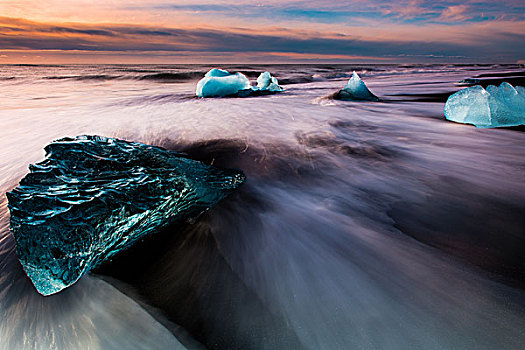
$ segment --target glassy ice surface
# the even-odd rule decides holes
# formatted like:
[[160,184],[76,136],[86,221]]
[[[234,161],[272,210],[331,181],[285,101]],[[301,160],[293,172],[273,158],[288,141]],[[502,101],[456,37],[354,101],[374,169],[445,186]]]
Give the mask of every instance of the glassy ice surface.
[[262,73],[261,74],[257,79],[257,89],[263,91],[278,92],[283,91],[283,87],[279,86],[278,80],[274,77],[268,72],[267,71]]
[[200,80],[197,84],[196,95],[199,97],[224,97],[231,96],[246,97],[252,95],[258,95],[270,93],[280,92],[284,90],[278,83],[277,79],[268,72],[261,73],[257,80],[257,86],[252,86],[250,82],[246,76],[240,72],[232,74],[225,70],[214,68],[205,74],[205,77]]
[[215,68],[206,73],[205,77],[200,80],[197,85],[196,94],[199,97],[222,97],[235,95],[243,90],[251,89],[251,85],[249,80],[244,74],[240,73],[231,74],[227,71]]
[[239,171],[211,167],[199,162],[187,159],[165,149],[98,136],[81,136],[74,138],[65,138],[53,142],[45,148],[46,156],[44,161],[30,166],[30,173],[23,178],[17,188],[7,194],[11,216],[11,228],[16,240],[18,257],[26,272],[39,292],[44,295],[56,293],[74,283],[84,274],[147,235],[172,222],[197,216],[242,184],[245,176]]
[[375,101],[379,101],[379,98],[372,93],[370,91],[366,85],[355,71],[352,74],[352,76],[342,90],[340,90],[336,97],[340,99],[351,100],[360,100]]
[[503,81],[499,86],[489,85],[486,89],[478,85],[461,90],[450,96],[447,101],[444,110],[445,115],[447,119],[456,122],[474,125],[481,128],[518,126],[525,124],[525,89],[519,86],[515,87]]

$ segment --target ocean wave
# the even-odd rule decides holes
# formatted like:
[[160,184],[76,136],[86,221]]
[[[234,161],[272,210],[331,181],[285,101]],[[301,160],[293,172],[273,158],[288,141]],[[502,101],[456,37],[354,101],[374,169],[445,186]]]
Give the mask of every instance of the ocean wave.
[[114,103],[110,105],[126,106],[142,106],[152,104],[174,103],[185,101],[190,101],[196,99],[196,95],[180,94],[158,94],[160,95],[142,96],[136,97]]
[[511,71],[509,72],[505,72],[485,73],[476,75],[474,78],[494,78],[515,77],[525,77],[525,71]]
[[130,68],[123,68],[121,69],[117,69],[116,71],[128,73],[157,73],[160,71],[153,69],[148,69]]
[[180,72],[174,73],[166,72],[162,72],[151,74],[144,75],[136,77],[133,77],[133,79],[143,80],[147,80],[165,82],[177,82],[195,80],[202,78],[206,72],[200,71],[195,71],[191,72]]
[[[141,71],[142,72],[151,72],[151,74],[135,75],[119,75],[103,74],[71,75],[44,76],[43,79],[50,80],[66,80],[89,81],[122,80],[138,80],[145,81],[168,82],[182,82],[196,80],[204,76],[205,72],[200,71],[182,72],[175,72]],[[128,72],[132,72],[138,73],[139,71],[135,70],[131,70]]]
[[448,97],[456,91],[445,91],[447,92],[424,93],[416,93],[394,94],[386,95],[383,101],[386,102],[426,102],[443,103],[447,101]]
[[313,76],[314,75],[305,75],[303,76],[296,76],[280,78],[278,79],[280,84],[283,85],[300,84],[313,82],[315,80]]
[[68,75],[60,76],[47,76],[43,77],[43,79],[52,80],[75,80],[82,81],[97,80],[95,81],[112,80],[122,78],[122,76],[120,75],[112,75],[99,74],[95,75],[80,75],[66,76]]

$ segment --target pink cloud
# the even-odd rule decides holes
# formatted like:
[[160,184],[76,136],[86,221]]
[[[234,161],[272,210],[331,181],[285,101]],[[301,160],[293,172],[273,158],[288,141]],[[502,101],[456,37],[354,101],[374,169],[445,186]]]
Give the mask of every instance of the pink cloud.
[[471,15],[467,15],[466,13],[468,9],[468,5],[458,5],[454,6],[451,6],[445,9],[441,14],[436,20],[442,22],[460,22],[471,19],[472,17]]

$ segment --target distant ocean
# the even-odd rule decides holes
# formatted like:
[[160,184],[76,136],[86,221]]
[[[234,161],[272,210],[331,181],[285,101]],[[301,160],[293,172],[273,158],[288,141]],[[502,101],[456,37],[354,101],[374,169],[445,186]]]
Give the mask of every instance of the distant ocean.
[[[318,65],[222,65],[231,72],[241,71],[254,81],[261,72],[269,70],[286,90],[279,94],[258,97],[201,99],[195,97],[195,84],[213,65],[0,65],[0,349],[513,349],[522,349],[525,341],[525,136],[523,128],[481,129],[444,120],[443,105],[450,94],[464,87],[457,83],[466,78],[479,79],[482,85],[508,83],[525,86],[524,65]],[[53,139],[84,134],[115,137],[185,152],[190,157],[216,166],[242,169],[248,177],[244,186],[194,223],[170,228],[138,245],[57,295],[44,298],[37,293],[16,259],[5,195],[26,174],[28,165],[43,159],[43,147]],[[382,102],[335,101],[331,96],[344,86],[354,69]]]

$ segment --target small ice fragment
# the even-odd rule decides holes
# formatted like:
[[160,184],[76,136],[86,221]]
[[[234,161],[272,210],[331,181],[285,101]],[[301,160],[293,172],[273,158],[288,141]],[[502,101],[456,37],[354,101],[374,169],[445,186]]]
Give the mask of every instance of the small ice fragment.
[[274,77],[268,72],[267,71],[262,73],[261,74],[257,79],[257,89],[261,91],[279,92],[285,90],[278,84],[278,80]]
[[339,91],[336,95],[336,99],[351,100],[360,100],[375,101],[379,101],[379,98],[372,93],[370,91],[355,71],[354,71],[351,77],[343,89]]

